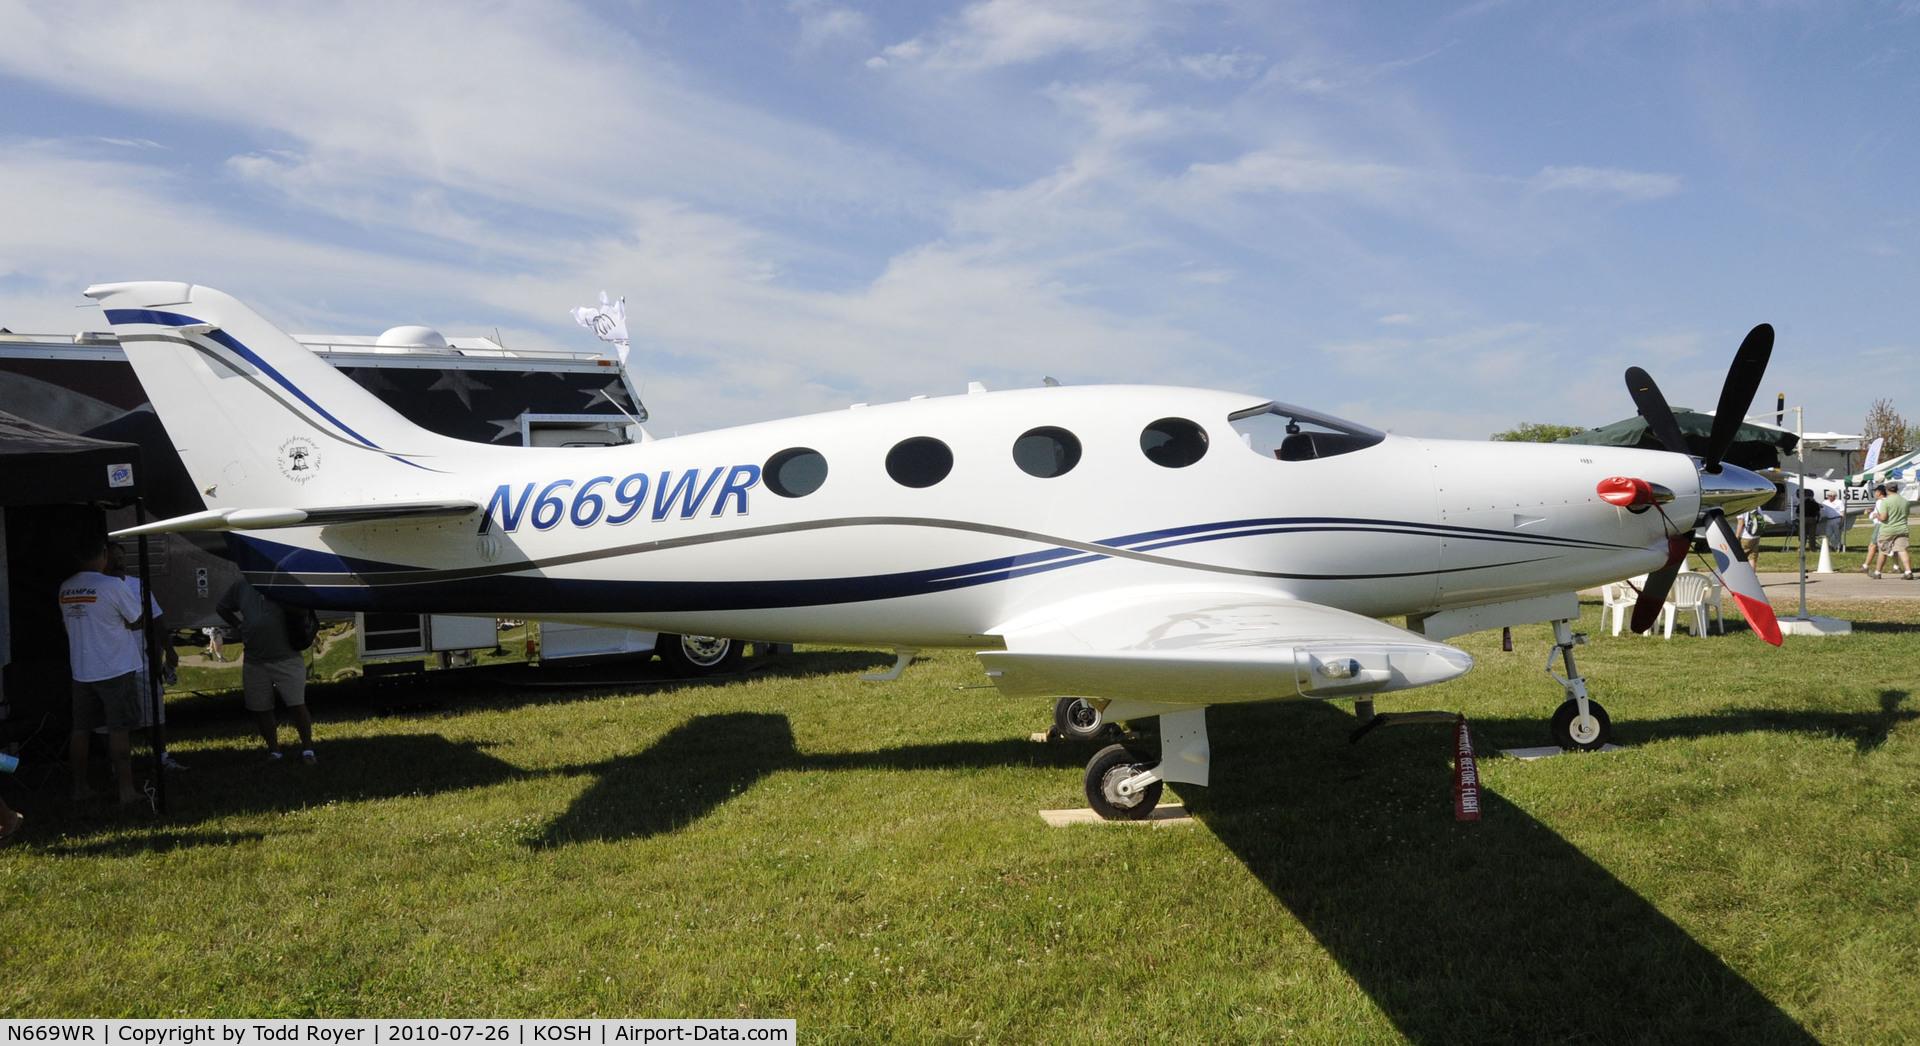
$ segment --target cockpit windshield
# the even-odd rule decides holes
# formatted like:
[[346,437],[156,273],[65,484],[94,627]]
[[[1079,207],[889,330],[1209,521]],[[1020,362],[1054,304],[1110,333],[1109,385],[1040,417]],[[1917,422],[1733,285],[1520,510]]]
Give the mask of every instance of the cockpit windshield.
[[1329,457],[1373,446],[1385,439],[1383,433],[1364,426],[1273,401],[1263,406],[1229,415],[1229,420],[1244,444],[1261,456],[1286,461],[1298,461]]

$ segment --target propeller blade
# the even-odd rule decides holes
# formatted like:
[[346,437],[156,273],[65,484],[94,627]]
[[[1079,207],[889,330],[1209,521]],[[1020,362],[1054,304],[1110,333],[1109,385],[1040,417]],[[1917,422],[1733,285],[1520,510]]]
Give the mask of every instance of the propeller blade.
[[1639,413],[1647,422],[1651,430],[1666,450],[1687,455],[1690,451],[1672,410],[1650,374],[1638,366],[1628,368],[1625,377],[1628,390]]
[[1636,634],[1648,632],[1661,615],[1669,592],[1691,545],[1690,534],[1669,536],[1669,560],[1663,567],[1650,574],[1635,603],[1631,620],[1631,630]]
[[1728,372],[1716,411],[1706,454],[1701,466],[1706,472],[1717,473],[1725,452],[1731,445],[1749,409],[1765,373],[1774,342],[1774,331],[1770,324],[1763,323],[1754,327],[1743,341]]
[[1736,601],[1748,623],[1761,638],[1776,647],[1782,644],[1781,630],[1752,564],[1748,561],[1723,512],[1716,508],[1708,512],[1707,539],[1715,565],[1715,571]]

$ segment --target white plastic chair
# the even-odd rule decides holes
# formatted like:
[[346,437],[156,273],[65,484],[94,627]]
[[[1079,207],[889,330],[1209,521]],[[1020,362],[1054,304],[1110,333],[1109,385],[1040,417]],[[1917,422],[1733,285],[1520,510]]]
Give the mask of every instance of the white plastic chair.
[[1670,640],[1677,614],[1684,611],[1692,614],[1692,633],[1697,636],[1706,635],[1707,609],[1713,606],[1720,631],[1724,635],[1724,620],[1720,616],[1718,595],[1707,576],[1697,573],[1682,573],[1676,577],[1663,610],[1665,617],[1665,638]]
[[1617,637],[1629,619],[1638,597],[1637,589],[1646,583],[1647,575],[1641,575],[1628,582],[1618,582],[1602,586],[1603,608],[1603,622],[1610,611],[1613,617],[1611,634]]

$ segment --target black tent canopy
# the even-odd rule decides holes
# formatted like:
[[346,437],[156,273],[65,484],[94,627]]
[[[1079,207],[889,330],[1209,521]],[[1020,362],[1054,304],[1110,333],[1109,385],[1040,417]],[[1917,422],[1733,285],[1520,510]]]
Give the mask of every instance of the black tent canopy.
[[[1791,454],[1799,441],[1795,434],[1742,422],[1723,459],[1731,464],[1748,469],[1769,469],[1779,467],[1782,454]],[[1567,437],[1558,442],[1577,444],[1665,449],[1651,431],[1644,417],[1636,416]],[[1675,408],[1673,413],[1692,455],[1705,456],[1714,420],[1714,416],[1682,408]]]
[[94,439],[67,433],[0,411],[0,505],[37,505],[132,501],[139,492],[140,448],[134,444]]
[[[70,434],[0,411],[0,505],[6,509],[0,523],[0,631],[0,698],[11,707],[18,691],[27,690],[44,705],[58,702],[69,686],[63,630],[52,593],[60,578],[72,569],[71,546],[81,530],[101,524],[100,506],[134,504],[144,519],[140,496],[143,470],[139,445]],[[157,809],[165,811],[165,787],[158,763],[163,736],[157,724],[153,729]],[[148,575],[147,539],[139,541],[139,574]],[[150,697],[157,715],[161,694],[156,676]],[[154,643],[153,623],[149,618],[144,633],[146,648]],[[16,653],[30,654],[26,660],[16,660]]]

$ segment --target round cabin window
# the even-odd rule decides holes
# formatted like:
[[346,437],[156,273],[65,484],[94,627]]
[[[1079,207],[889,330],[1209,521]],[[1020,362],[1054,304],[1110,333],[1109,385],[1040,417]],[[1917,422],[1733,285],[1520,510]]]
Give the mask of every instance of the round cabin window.
[[902,485],[913,488],[924,488],[937,484],[949,474],[953,465],[952,451],[943,441],[929,437],[915,437],[903,441],[893,447],[886,457],[886,469],[890,477]]
[[1012,450],[1013,460],[1024,473],[1040,478],[1050,478],[1065,474],[1077,465],[1081,454],[1081,443],[1070,431],[1056,427],[1039,427],[1026,432],[1015,441]]
[[768,488],[777,495],[788,498],[803,497],[816,491],[824,482],[828,473],[827,461],[820,453],[810,448],[791,448],[777,453],[769,459],[763,469],[763,480]]
[[1169,468],[1182,468],[1199,461],[1208,450],[1208,438],[1204,429],[1193,421],[1175,417],[1160,419],[1146,426],[1141,435],[1140,442],[1142,452],[1155,464]]

